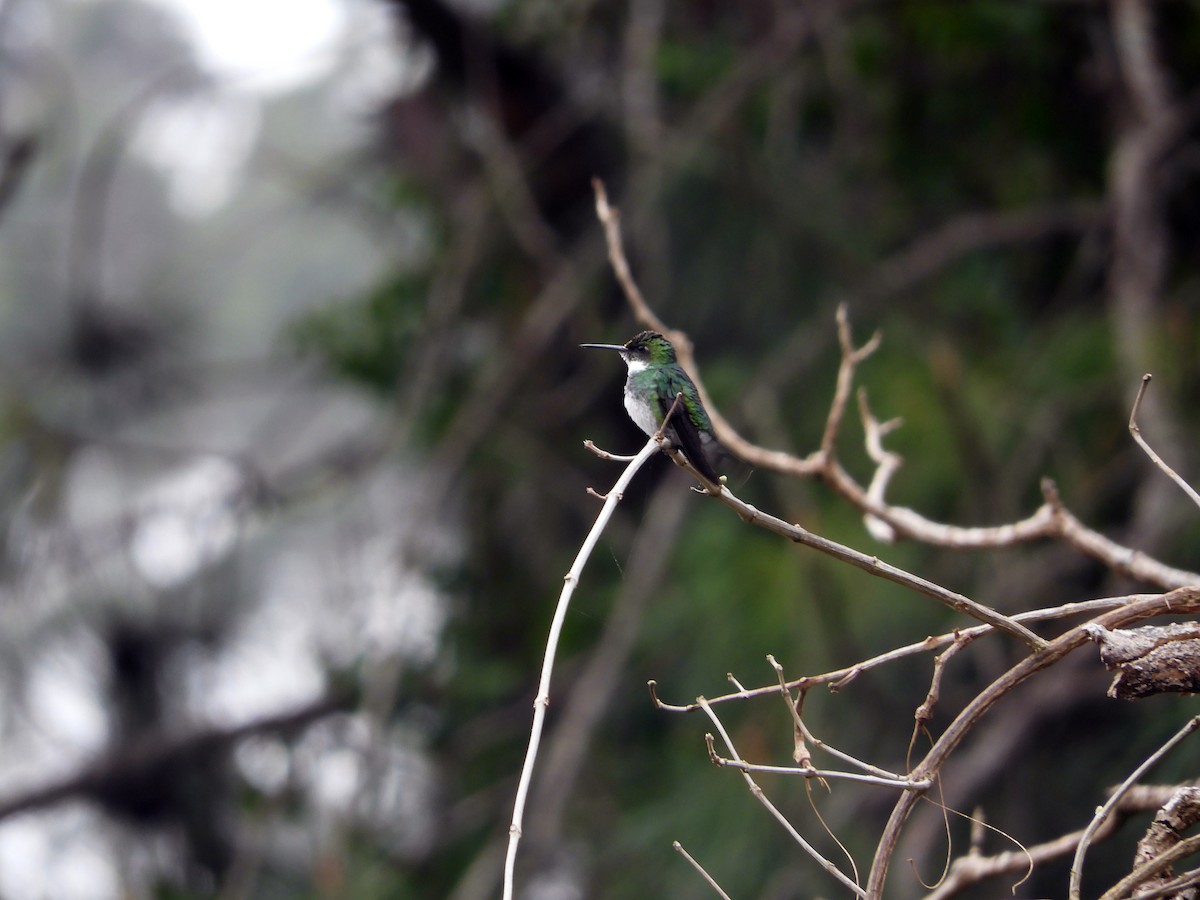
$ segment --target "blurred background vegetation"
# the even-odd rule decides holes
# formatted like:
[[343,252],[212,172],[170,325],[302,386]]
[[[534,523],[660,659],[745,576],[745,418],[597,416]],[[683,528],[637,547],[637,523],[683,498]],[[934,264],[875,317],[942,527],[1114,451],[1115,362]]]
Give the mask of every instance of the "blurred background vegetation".
[[[182,7],[139,0],[9,0],[0,7],[0,491],[7,511],[0,584],[0,892],[6,897],[494,897],[546,629],[566,569],[616,468],[582,450],[584,438],[621,452],[642,442],[620,405],[623,365],[576,349],[580,341],[623,341],[638,329],[607,268],[590,179],[608,183],[641,287],[661,317],[690,335],[715,404],[751,440],[804,455],[818,443],[839,362],[833,310],[846,302],[859,340],[880,328],[884,344],[859,373],[877,415],[905,419],[888,444],[907,460],[888,498],[957,525],[1007,523],[1035,509],[1047,475],[1078,517],[1116,540],[1183,568],[1196,568],[1200,517],[1134,447],[1124,426],[1141,374],[1156,375],[1141,426],[1164,458],[1195,483],[1200,289],[1200,20],[1195,3],[887,0],[779,2],[327,0],[318,48],[290,80],[262,81],[215,67]],[[708,765],[702,719],[656,712],[644,684],[676,702],[773,681],[768,652],[793,676],[823,672],[965,623],[929,601],[746,527],[660,458],[641,474],[585,574],[569,618],[518,879],[527,898],[711,896],[670,846],[679,839],[734,897],[834,897],[834,888],[755,804],[736,773]],[[1195,710],[1192,701],[1113,702],[1099,661],[1079,658],[997,709],[946,769],[945,801],[1033,844],[1081,827],[1111,786]],[[733,487],[754,504],[1010,613],[1137,589],[1064,545],[1040,544],[987,553],[873,542],[856,511],[819,484],[743,472]],[[818,735],[862,758],[900,769],[932,664],[919,658],[809,697],[805,713]],[[893,797],[840,784],[815,795],[824,818],[865,868]],[[941,816],[928,807],[913,820],[890,880],[894,897],[920,896],[948,853]],[[726,720],[747,759],[787,764],[792,726],[777,697],[728,709]],[[948,670],[934,729],[1022,653],[1010,639],[976,643]],[[271,5],[234,25],[262,55],[300,26],[300,13]],[[812,841],[834,854],[798,783],[763,776],[763,787]],[[1138,825],[1091,858],[1097,885],[1128,871]],[[838,449],[864,482],[871,467],[852,416]],[[1065,863],[1036,873],[1021,895],[1064,895]],[[1161,779],[1196,777],[1194,767],[1168,759]],[[966,849],[966,823],[950,819],[956,852]]]

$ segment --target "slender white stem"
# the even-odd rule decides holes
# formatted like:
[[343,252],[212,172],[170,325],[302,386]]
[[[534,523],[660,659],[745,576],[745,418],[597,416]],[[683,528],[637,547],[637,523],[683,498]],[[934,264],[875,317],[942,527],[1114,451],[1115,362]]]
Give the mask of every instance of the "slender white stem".
[[516,794],[505,865],[503,894],[504,900],[513,900],[514,874],[517,850],[522,833],[523,813],[534,768],[547,708],[550,701],[550,685],[557,645],[571,597],[589,557],[625,490],[640,467],[659,450],[659,442],[652,437],[630,463],[605,497],[605,502],[592,529],[584,541],[565,579],[548,635],[537,695],[534,704],[534,714],[529,743]]

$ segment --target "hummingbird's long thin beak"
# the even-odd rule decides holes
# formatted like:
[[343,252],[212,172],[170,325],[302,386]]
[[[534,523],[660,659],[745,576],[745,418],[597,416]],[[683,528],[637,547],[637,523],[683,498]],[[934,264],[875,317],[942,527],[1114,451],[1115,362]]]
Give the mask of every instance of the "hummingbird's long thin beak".
[[582,348],[608,349],[612,350],[621,351],[625,350],[625,346],[621,345],[602,343],[584,343],[579,345]]

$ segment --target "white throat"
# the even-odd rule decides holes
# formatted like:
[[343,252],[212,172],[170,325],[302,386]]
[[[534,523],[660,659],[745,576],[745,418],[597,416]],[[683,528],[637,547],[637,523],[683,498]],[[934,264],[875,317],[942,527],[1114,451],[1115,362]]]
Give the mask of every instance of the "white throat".
[[645,370],[649,366],[644,360],[630,356],[625,359],[628,369],[628,374],[633,375]]

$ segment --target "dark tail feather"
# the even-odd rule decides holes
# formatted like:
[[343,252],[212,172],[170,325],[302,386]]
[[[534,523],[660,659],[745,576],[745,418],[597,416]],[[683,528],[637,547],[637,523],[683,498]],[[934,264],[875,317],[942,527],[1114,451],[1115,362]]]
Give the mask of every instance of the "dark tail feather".
[[679,422],[674,415],[670,427],[673,437],[673,442],[681,450],[695,469],[707,480],[720,485],[720,477],[713,467],[706,452],[699,432],[684,415]]

